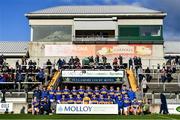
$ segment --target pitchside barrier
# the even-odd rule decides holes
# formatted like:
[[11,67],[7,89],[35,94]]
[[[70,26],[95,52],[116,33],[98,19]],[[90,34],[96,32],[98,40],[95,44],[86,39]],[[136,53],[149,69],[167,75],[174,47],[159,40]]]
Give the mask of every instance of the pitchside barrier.
[[118,105],[116,104],[86,104],[88,105],[84,104],[57,104],[56,109],[56,114],[118,114]]
[[0,113],[8,112],[12,112],[13,110],[13,103],[0,103]]

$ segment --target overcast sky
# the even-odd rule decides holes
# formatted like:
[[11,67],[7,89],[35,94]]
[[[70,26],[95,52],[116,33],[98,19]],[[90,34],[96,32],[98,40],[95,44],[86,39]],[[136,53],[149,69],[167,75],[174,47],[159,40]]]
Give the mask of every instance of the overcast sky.
[[145,7],[166,12],[167,12],[168,16],[166,17],[164,22],[165,26],[164,27],[164,38],[167,40],[180,40],[180,0],[0,0],[0,41],[29,41],[30,39],[30,29],[28,25],[28,21],[24,14],[33,11],[49,7],[57,6],[62,5],[119,5],[128,4],[132,5],[136,5]]

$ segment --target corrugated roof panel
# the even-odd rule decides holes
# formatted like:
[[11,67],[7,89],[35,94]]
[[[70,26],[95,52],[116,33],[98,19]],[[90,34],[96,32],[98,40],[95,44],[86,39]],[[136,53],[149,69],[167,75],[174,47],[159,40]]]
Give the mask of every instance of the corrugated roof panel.
[[53,7],[32,12],[30,13],[33,14],[123,14],[130,13],[134,14],[136,13],[140,14],[147,13],[159,13],[162,11],[151,10],[153,9],[148,9],[143,7],[128,5],[112,5],[110,6],[61,6]]
[[15,53],[13,54],[17,53],[15,54],[20,53],[27,53],[28,49],[28,42],[0,42],[0,54],[4,54],[9,53],[7,54],[12,54]]

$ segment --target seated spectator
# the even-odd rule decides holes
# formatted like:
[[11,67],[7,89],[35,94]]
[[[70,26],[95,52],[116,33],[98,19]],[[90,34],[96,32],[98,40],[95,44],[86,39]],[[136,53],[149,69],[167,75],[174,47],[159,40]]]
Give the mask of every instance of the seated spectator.
[[102,59],[104,66],[107,62],[107,58],[104,56],[102,56]]
[[117,58],[114,58],[113,62],[113,66],[117,66],[118,65],[118,61]]
[[45,74],[43,69],[41,69],[37,74],[36,78],[39,82],[43,82],[44,84],[45,80]]

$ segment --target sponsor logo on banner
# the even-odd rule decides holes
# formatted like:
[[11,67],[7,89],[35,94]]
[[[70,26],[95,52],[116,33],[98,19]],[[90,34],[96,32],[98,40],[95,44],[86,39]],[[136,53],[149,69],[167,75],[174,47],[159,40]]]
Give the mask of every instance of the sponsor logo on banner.
[[82,71],[62,71],[62,77],[105,77],[103,78],[107,77],[111,77],[109,78],[116,77],[124,77],[124,71],[84,71],[86,72]]
[[73,104],[75,105],[69,104],[57,104],[56,113],[59,114],[118,114],[118,106],[117,104],[107,105],[103,104],[105,105],[93,104],[86,105],[82,104]]
[[170,114],[180,114],[180,104],[168,104],[168,110]]
[[63,78],[63,81],[70,82],[89,82],[87,83],[92,82],[92,83],[97,82],[104,82],[109,83],[107,82],[111,83],[114,82],[118,83],[122,83],[122,81],[123,83],[122,78],[93,78],[91,77],[87,78],[81,77],[77,77],[73,78],[69,77],[67,78]]
[[152,45],[148,45],[144,44],[142,45],[138,44],[124,45],[109,45],[105,44],[107,45],[45,45],[45,56],[77,56],[81,57],[92,56],[100,55],[111,56],[109,57],[114,56],[122,55],[125,56],[151,56],[152,54]]
[[12,112],[13,110],[13,103],[0,103],[0,112]]

